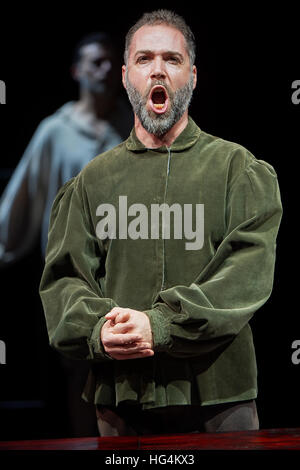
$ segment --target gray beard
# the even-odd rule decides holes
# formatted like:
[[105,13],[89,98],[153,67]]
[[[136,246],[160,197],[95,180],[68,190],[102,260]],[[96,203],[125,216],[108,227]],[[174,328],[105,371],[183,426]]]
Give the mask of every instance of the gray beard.
[[[160,137],[167,133],[180,119],[186,110],[187,110],[192,98],[193,90],[193,76],[192,72],[189,80],[186,85],[178,89],[173,93],[165,83],[163,80],[155,80],[143,96],[140,93],[130,82],[126,72],[126,90],[134,112],[138,117],[143,127],[151,134]],[[170,109],[162,114],[157,114],[153,111],[146,108],[147,99],[150,91],[154,85],[163,85],[167,90],[170,102]]]

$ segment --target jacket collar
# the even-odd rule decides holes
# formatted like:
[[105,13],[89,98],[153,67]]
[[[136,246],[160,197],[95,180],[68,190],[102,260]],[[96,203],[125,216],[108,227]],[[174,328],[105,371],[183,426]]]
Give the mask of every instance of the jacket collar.
[[[202,131],[195,123],[189,115],[187,126],[185,128],[172,144],[171,147],[171,151],[177,151],[179,152],[187,149],[193,146],[197,141]],[[148,150],[137,137],[134,128],[133,128],[128,139],[125,142],[127,149],[134,152],[144,152]],[[167,152],[167,146],[163,146],[158,148],[152,149],[152,150],[160,152]]]

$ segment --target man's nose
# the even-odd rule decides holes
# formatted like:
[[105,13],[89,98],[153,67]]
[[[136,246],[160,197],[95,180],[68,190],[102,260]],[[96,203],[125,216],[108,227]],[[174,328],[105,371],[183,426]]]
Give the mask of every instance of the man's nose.
[[112,67],[112,65],[111,61],[107,60],[105,60],[96,68],[95,72],[96,76],[100,79],[105,79],[111,71]]
[[158,57],[153,60],[151,74],[151,78],[162,79],[164,79],[166,76],[164,62],[160,57],[159,59]]
[[98,73],[101,75],[105,76],[110,72],[112,68],[112,64],[110,60],[105,60],[99,65],[98,69]]
[[107,73],[108,72],[112,69],[112,62],[110,60],[106,60],[102,62],[101,67],[102,70]]

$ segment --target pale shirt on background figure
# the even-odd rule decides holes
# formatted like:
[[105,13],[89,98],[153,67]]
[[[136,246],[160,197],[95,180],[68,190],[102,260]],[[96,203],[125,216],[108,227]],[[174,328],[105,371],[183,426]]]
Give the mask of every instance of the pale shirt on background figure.
[[53,201],[60,187],[74,176],[78,174],[85,165],[96,156],[114,147],[128,137],[133,124],[131,113],[125,101],[121,99],[109,120],[104,122],[100,133],[81,118],[79,114],[74,112],[74,106],[75,102],[71,101],[66,103],[53,114],[45,119],[40,123],[4,191],[0,200],[0,264],[5,265],[17,261],[29,252],[40,234],[41,251],[44,257],[47,242],[50,213]]

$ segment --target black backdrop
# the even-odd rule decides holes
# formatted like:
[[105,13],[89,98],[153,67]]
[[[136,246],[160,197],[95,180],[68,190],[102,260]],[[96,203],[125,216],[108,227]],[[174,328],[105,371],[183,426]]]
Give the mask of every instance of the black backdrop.
[[[98,30],[110,31],[118,36],[122,47],[125,33],[144,11],[162,7],[171,8],[184,16],[196,35],[197,49],[198,86],[189,112],[201,128],[207,132],[244,145],[258,158],[268,161],[277,170],[282,196],[284,214],[279,235],[275,281],[272,297],[251,321],[256,346],[259,375],[259,397],[257,402],[262,428],[300,427],[299,398],[299,379],[300,365],[292,363],[292,342],[300,339],[298,301],[297,257],[298,213],[298,127],[300,107],[292,103],[292,82],[300,77],[297,62],[297,13],[291,10],[273,9],[264,13],[253,6],[234,11],[206,8],[200,3],[186,6],[177,2],[154,2],[146,7],[129,4],[104,6],[86,3],[65,9],[52,3],[40,6],[31,12],[28,8],[7,11],[3,6],[1,37],[0,79],[6,82],[6,105],[0,106],[1,164],[1,192],[10,173],[14,169],[39,122],[68,100],[77,98],[77,87],[69,75],[70,60],[73,46],[84,34]],[[56,370],[56,356],[48,349],[46,332],[37,290],[42,265],[38,243],[34,250],[21,261],[0,272],[1,297],[0,338],[6,345],[6,364],[0,364],[0,417],[2,421],[0,439],[19,439],[68,436],[68,426],[64,412],[65,398],[60,391],[60,382],[64,380]],[[24,417],[26,426],[21,423]]]

